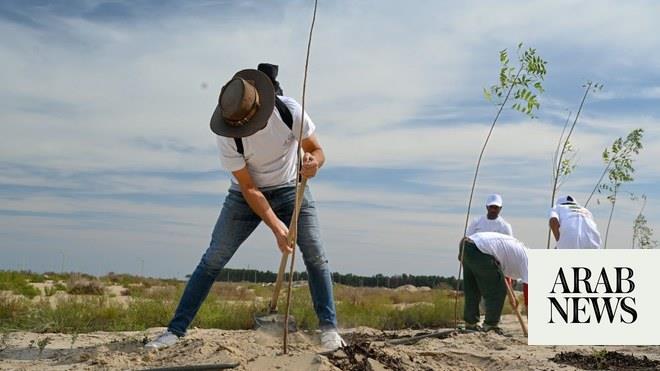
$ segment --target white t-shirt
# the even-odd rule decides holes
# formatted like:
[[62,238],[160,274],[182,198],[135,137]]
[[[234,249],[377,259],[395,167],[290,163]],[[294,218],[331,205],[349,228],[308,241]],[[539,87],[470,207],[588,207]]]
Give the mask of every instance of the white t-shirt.
[[524,283],[528,283],[528,267],[527,248],[522,242],[511,236],[495,232],[480,232],[470,235],[469,237],[481,252],[493,256],[500,264],[504,275],[516,279],[521,279]]
[[559,229],[560,235],[557,245],[557,249],[597,249],[601,248],[601,237],[598,231],[591,212],[585,208],[573,203],[569,204],[555,205],[550,212],[550,218],[557,218],[560,225]]
[[481,217],[475,218],[468,228],[466,235],[470,236],[475,233],[482,232],[496,232],[508,235],[513,237],[512,229],[511,225],[501,217],[499,215],[495,220],[488,219],[486,215],[482,215]]
[[[234,138],[217,136],[217,142],[220,152],[220,158],[223,168],[230,172],[239,170],[246,166],[256,186],[262,189],[275,188],[295,183],[297,155],[296,155],[297,143],[296,139],[300,130],[302,108],[300,104],[292,98],[284,96],[278,96],[291,112],[293,119],[293,128],[289,129],[280,116],[278,110],[274,109],[265,127],[261,130],[250,136],[242,138],[244,152],[243,156],[238,152]],[[306,113],[304,114],[303,139],[310,137],[315,132],[315,125]],[[237,190],[241,189],[232,177],[232,189]]]

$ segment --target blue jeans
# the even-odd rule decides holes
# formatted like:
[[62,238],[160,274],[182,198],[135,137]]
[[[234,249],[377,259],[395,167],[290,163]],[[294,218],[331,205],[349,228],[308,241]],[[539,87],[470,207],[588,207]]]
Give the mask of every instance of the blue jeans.
[[[254,213],[240,192],[230,190],[226,198],[213,232],[210,244],[187,284],[173,318],[168,326],[168,330],[179,336],[183,336],[209,292],[211,287],[223,268],[229,261],[238,248],[256,228],[262,220]],[[331,275],[324,249],[321,241],[320,228],[314,201],[308,187],[305,191],[299,218],[298,231],[298,242],[308,274],[309,288],[314,307],[321,329],[336,328],[336,316]],[[286,187],[262,192],[280,220],[289,225],[293,212],[295,200],[295,187]]]

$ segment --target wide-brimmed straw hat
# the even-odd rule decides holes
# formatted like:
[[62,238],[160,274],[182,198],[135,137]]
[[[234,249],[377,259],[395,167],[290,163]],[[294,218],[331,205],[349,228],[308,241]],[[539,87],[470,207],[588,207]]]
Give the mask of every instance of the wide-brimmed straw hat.
[[210,125],[212,131],[219,136],[238,138],[249,136],[264,128],[273,111],[275,102],[275,93],[270,78],[262,72],[254,69],[246,69],[236,73],[231,80],[222,87],[217,106],[211,118]]

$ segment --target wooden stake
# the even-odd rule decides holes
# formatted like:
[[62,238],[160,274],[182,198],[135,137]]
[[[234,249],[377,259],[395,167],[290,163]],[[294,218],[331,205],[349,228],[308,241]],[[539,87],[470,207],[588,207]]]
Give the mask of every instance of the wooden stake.
[[511,304],[514,309],[516,315],[521,326],[523,332],[525,336],[528,336],[528,332],[527,327],[518,308],[518,303],[517,299],[516,299],[512,288],[508,281],[505,278],[505,282],[507,289],[508,296]]
[[[284,323],[283,348],[283,354],[287,354],[288,350],[288,333],[289,327],[290,305],[292,290],[293,275],[295,262],[295,251],[297,242],[298,220],[304,196],[304,192],[306,187],[307,178],[303,178],[302,182],[299,183],[296,192],[296,197],[293,214],[289,229],[288,241],[290,246],[294,249],[291,253],[291,261],[289,273],[289,277],[287,290],[286,305]],[[289,254],[283,254],[282,263],[286,264],[286,258]],[[282,270],[284,266],[281,264],[280,269]]]

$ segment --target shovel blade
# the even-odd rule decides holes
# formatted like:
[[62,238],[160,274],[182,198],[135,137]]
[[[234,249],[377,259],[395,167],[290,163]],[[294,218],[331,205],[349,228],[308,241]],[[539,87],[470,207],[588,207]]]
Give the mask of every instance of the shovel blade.
[[[255,317],[255,329],[269,332],[280,333],[284,330],[285,322],[285,315],[279,314],[269,314]],[[295,319],[293,316],[289,315],[288,318],[288,332],[293,333],[297,331],[297,327]]]

